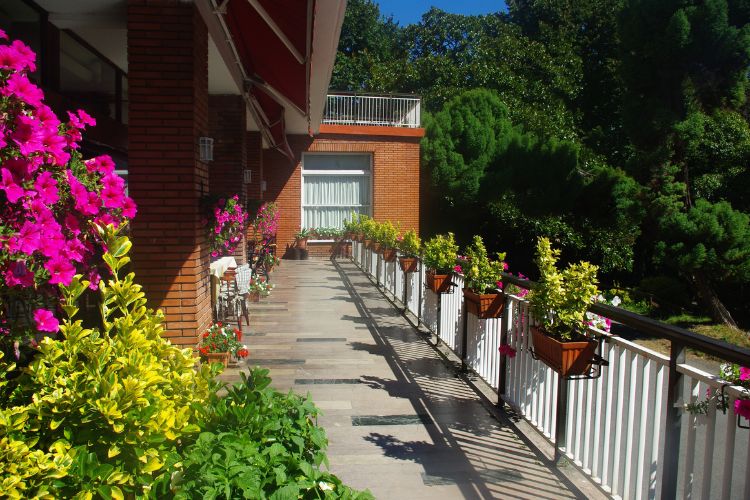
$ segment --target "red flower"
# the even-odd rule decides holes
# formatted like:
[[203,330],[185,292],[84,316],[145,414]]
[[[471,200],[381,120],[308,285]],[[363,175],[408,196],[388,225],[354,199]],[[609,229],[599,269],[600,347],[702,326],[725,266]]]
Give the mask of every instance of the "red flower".
[[507,356],[510,358],[512,358],[516,356],[516,350],[509,345],[505,344],[504,344],[499,347],[499,351],[501,355]]
[[240,330],[239,329],[235,329],[234,332],[236,337],[238,341],[241,341],[242,337],[242,334]]
[[205,332],[203,335],[203,338],[207,338],[209,336],[209,332]]
[[203,355],[208,354],[208,348],[206,347],[200,347],[199,350]]
[[237,355],[242,358],[244,358],[248,356],[249,352],[247,349],[242,348],[237,351]]

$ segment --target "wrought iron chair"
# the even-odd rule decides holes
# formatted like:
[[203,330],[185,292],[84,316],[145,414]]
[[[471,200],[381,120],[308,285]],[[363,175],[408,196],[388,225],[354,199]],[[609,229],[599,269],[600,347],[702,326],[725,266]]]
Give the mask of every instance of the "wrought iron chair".
[[[249,288],[252,275],[252,271],[249,264],[244,264],[239,266],[236,270],[237,300],[240,307],[240,311],[249,327],[249,315],[247,303],[247,299],[249,292]],[[238,317],[238,322],[241,323],[239,316]]]

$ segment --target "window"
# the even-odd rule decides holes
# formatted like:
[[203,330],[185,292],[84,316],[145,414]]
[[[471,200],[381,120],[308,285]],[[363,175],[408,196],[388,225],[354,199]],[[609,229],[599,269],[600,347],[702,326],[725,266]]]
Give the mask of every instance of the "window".
[[306,228],[343,228],[343,222],[351,217],[352,212],[371,215],[371,156],[367,154],[304,154],[303,159],[302,186],[302,226]]

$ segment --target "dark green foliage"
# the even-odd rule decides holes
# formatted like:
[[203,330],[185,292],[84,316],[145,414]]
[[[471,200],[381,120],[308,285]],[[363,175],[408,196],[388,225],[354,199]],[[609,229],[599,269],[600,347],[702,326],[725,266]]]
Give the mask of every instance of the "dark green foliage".
[[327,464],[325,452],[327,441],[324,430],[316,425],[318,410],[310,400],[291,393],[282,394],[269,387],[268,370],[254,369],[249,376],[242,373],[242,382],[228,388],[225,398],[216,396],[212,404],[203,408],[205,421],[201,432],[196,441],[186,447],[181,454],[182,469],[172,480],[171,488],[177,499],[249,498],[254,499],[369,499],[373,497],[367,492],[357,492],[342,484],[336,476],[320,469]]
[[662,241],[657,242],[655,258],[675,267],[680,271],[690,273],[698,271],[709,274],[712,280],[720,282],[726,280],[747,282],[750,278],[750,217],[746,214],[732,209],[728,202],[711,203],[700,198],[687,212],[677,212],[663,217],[660,222]]

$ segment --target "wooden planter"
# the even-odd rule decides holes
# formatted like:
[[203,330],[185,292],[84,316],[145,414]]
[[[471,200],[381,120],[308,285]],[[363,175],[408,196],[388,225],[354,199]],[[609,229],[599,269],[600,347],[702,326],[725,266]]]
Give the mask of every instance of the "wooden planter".
[[501,293],[477,294],[467,288],[463,288],[463,294],[465,298],[466,307],[468,312],[472,313],[481,319],[496,318],[500,317],[504,311],[505,301],[505,296]]
[[230,352],[225,352],[221,353],[209,353],[200,355],[202,361],[208,363],[216,363],[214,362],[222,363],[225,369],[228,365],[230,356]]
[[436,293],[444,293],[450,289],[451,281],[451,274],[436,274],[434,270],[428,270],[426,274],[426,281],[427,287]]
[[386,248],[388,249],[383,249],[383,257],[386,262],[393,262],[396,260],[397,254],[396,250],[392,248]]
[[590,371],[597,344],[595,340],[582,340],[562,342],[545,334],[543,330],[532,325],[531,330],[533,342],[534,355],[558,373],[563,377],[582,375]]
[[416,271],[417,265],[417,258],[413,257],[399,257],[399,263],[403,272],[406,273],[411,273]]
[[248,298],[250,301],[251,302],[259,302],[260,300],[260,292],[256,292],[249,292],[248,297]]

